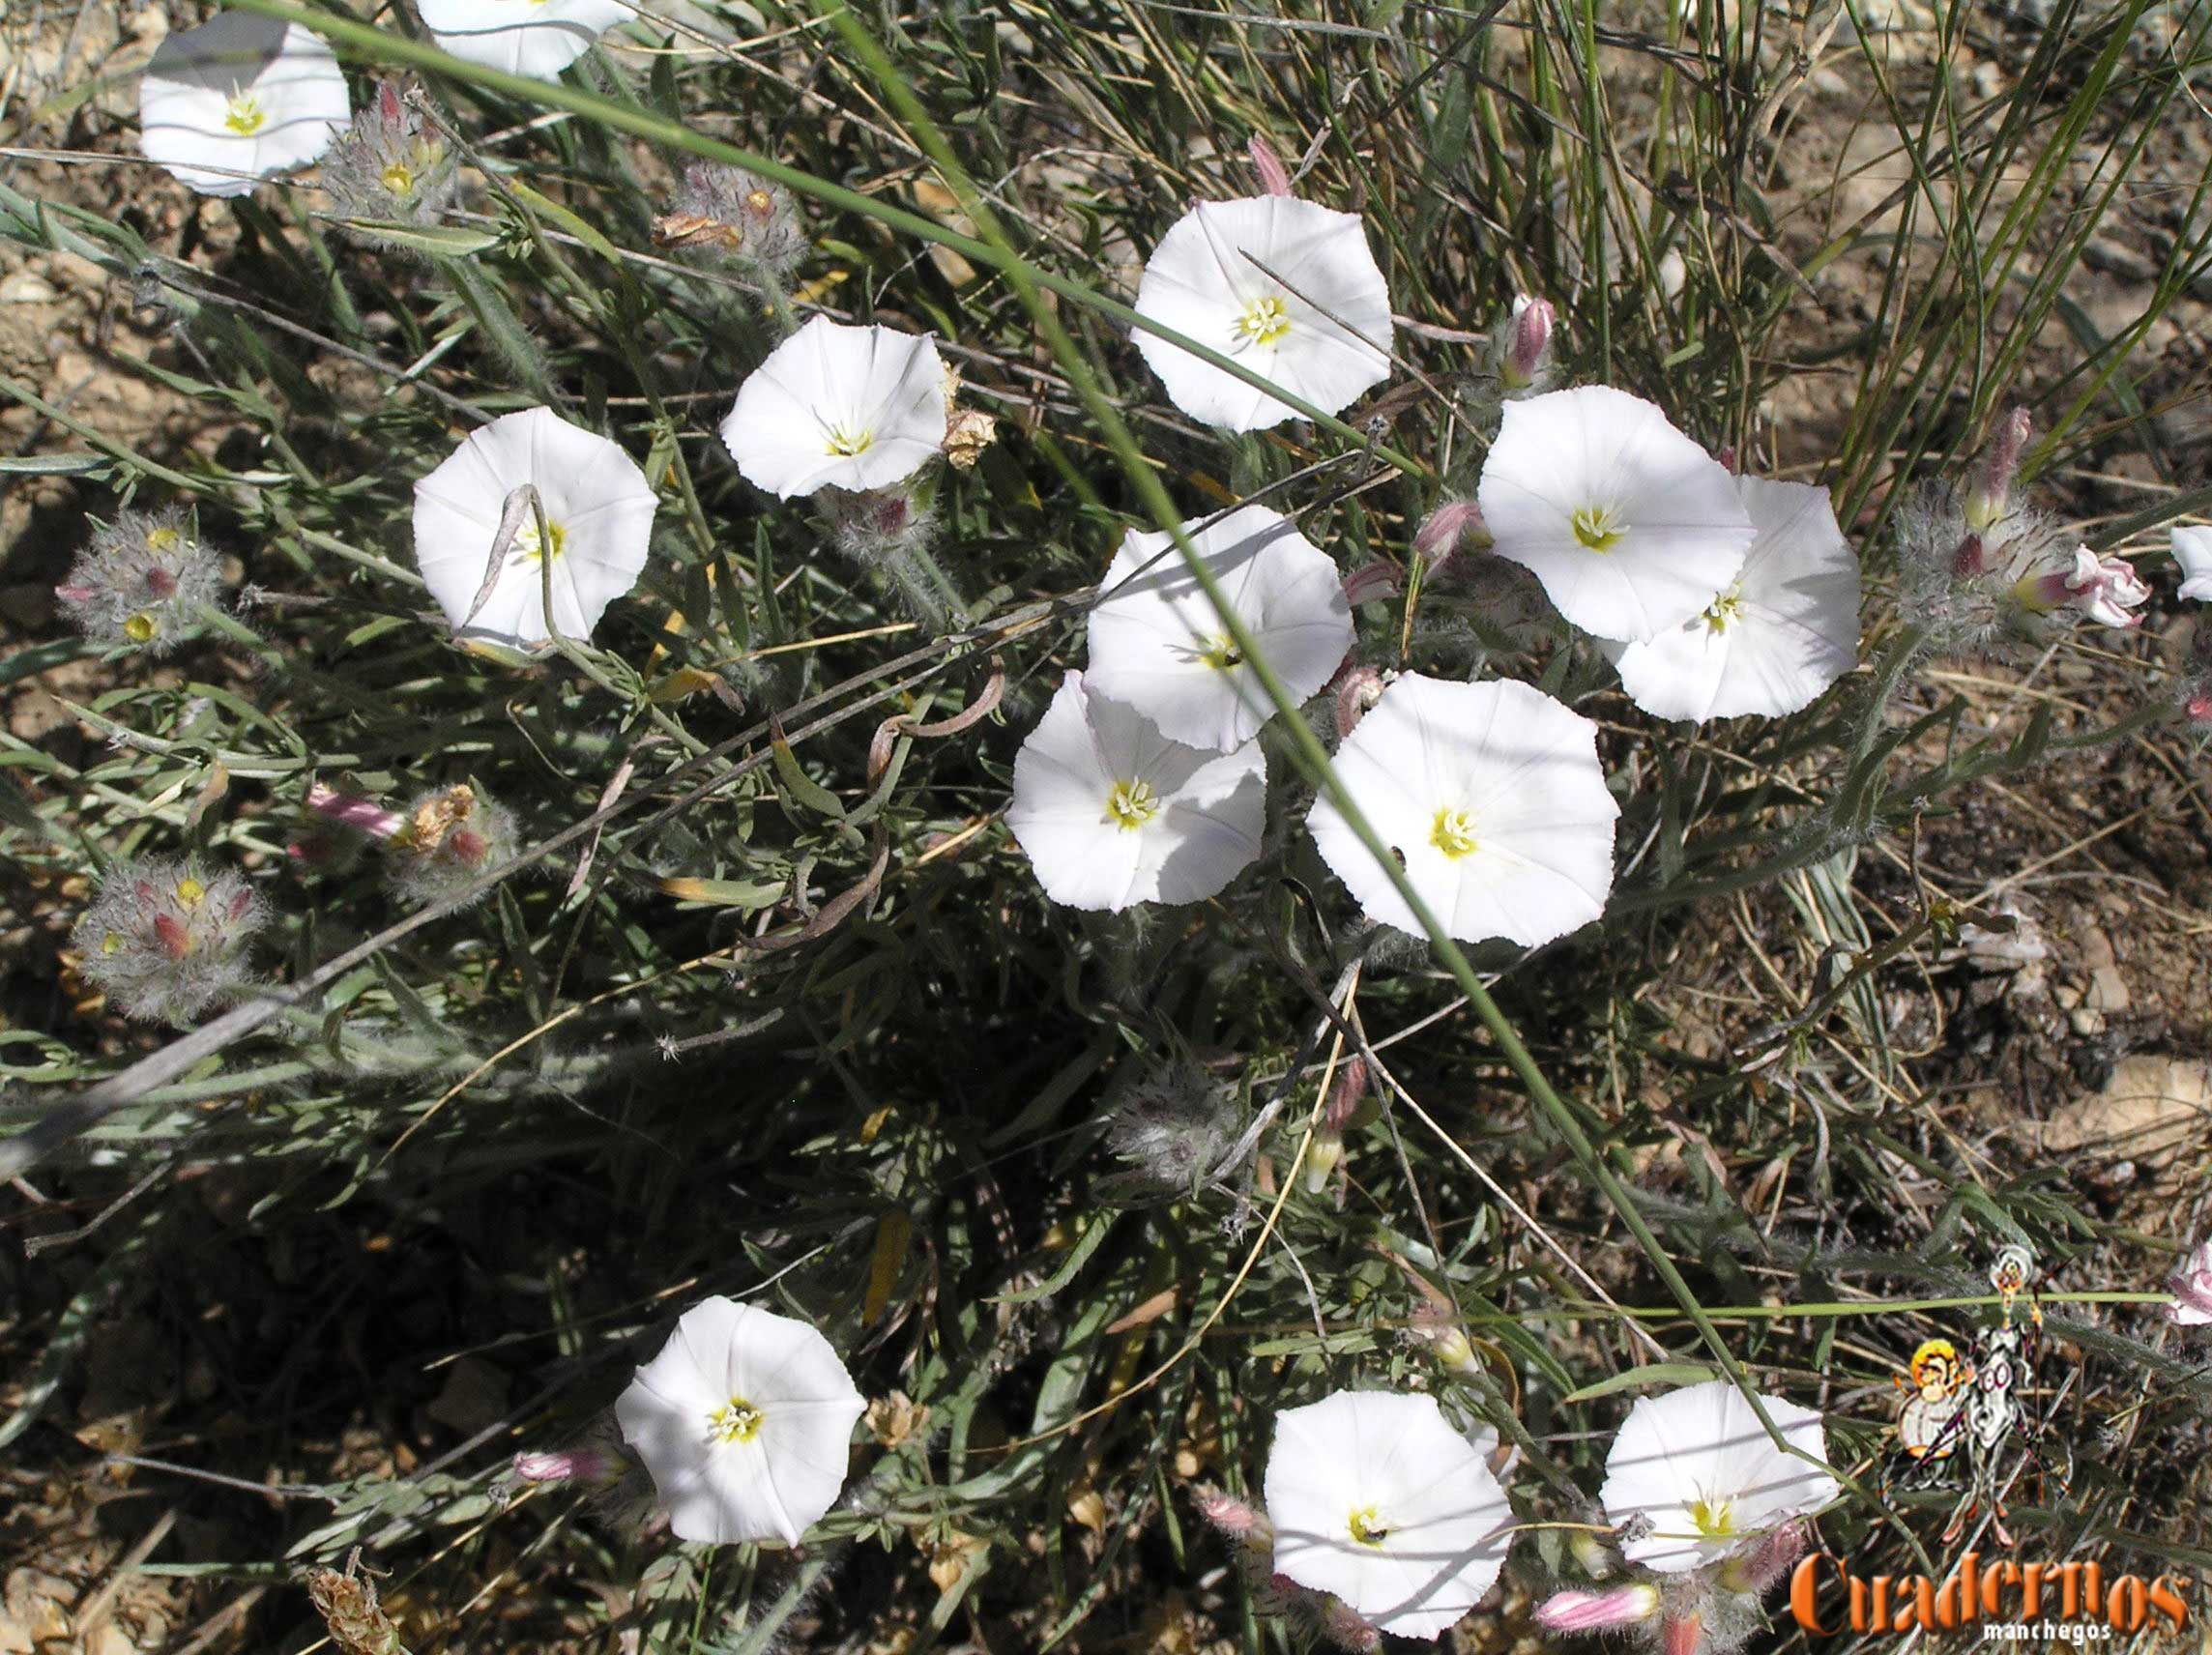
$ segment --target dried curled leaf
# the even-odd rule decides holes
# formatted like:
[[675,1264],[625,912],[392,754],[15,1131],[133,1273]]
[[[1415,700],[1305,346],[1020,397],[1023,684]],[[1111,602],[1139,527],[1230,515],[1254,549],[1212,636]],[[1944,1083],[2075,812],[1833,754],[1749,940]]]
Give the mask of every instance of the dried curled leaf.
[[372,1579],[356,1572],[359,1559],[358,1550],[343,1572],[323,1568],[308,1569],[305,1577],[309,1596],[340,1655],[406,1655],[396,1626],[379,1606]]

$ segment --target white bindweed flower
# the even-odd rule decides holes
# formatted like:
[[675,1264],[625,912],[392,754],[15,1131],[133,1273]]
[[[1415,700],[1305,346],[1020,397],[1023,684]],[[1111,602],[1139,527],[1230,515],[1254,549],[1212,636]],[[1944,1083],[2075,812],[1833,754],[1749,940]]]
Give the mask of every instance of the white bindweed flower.
[[1623,686],[1639,707],[1658,716],[1691,721],[1754,714],[1779,715],[1800,711],[1857,663],[1861,575],[1857,557],[1840,531],[1826,491],[1815,486],[1743,477],[1735,484],[1757,534],[1739,575],[1698,617],[1640,643],[1604,646],[1619,670]]
[[678,1538],[711,1544],[771,1541],[795,1546],[838,1497],[845,1480],[852,1430],[867,1406],[829,1340],[803,1321],[715,1295],[687,1310],[659,1354],[642,1367],[615,1406],[624,1439],[644,1460]]
[[1070,672],[1017,757],[1007,822],[1051,900],[1076,909],[1119,911],[1142,902],[1187,903],[1212,896],[1257,857],[1265,826],[1266,764],[1256,743],[1226,755],[1167,739],[1136,711],[1092,692],[1081,673]]
[[636,14],[636,7],[622,0],[417,0],[417,9],[440,47],[461,59],[523,76],[551,80],[592,47],[603,32]]
[[[1275,711],[1253,669],[1233,644],[1207,595],[1166,534],[1130,531],[1112,563],[1089,623],[1087,682],[1092,692],[1132,707],[1176,740],[1227,752],[1250,740]],[[1265,508],[1247,505],[1203,530],[1196,519],[1182,528],[1289,692],[1302,703],[1324,687],[1356,640],[1350,605],[1334,562],[1303,537],[1290,520]]]
[[2183,576],[2176,595],[2187,599],[2212,602],[2212,527],[2178,527],[2171,531],[2171,553]]
[[1639,1530],[1622,1546],[1625,1556],[1661,1574],[1680,1574],[1722,1559],[1792,1519],[1810,1516],[1838,1496],[1839,1485],[1827,1469],[1820,1413],[1771,1396],[1760,1400],[1789,1444],[1822,1464],[1810,1464],[1777,1446],[1743,1395],[1731,1381],[1715,1379],[1637,1401],[1610,1447],[1600,1498],[1609,1519],[1617,1524],[1638,1522]]
[[744,381],[719,433],[746,480],[782,498],[810,495],[829,485],[855,492],[886,488],[912,475],[942,450],[946,428],[946,368],[931,337],[907,334],[884,326],[845,327],[818,315],[776,348]]
[[[1137,313],[1222,353],[1325,413],[1336,413],[1388,375],[1392,323],[1387,289],[1357,217],[1294,198],[1271,195],[1198,205],[1171,227],[1146,264],[1135,305]],[[1293,407],[1166,340],[1139,329],[1134,342],[1178,407],[1195,418],[1235,431],[1262,429],[1297,416]]]
[[240,13],[221,13],[200,27],[166,36],[143,72],[140,88],[141,152],[196,192],[217,196],[244,195],[269,175],[312,161],[349,126],[351,111],[345,78],[330,47],[306,27]]
[[1499,433],[1484,463],[1477,499],[1497,554],[1532,569],[1562,617],[1598,638],[1636,643],[1700,617],[1738,575],[1755,533],[1729,473],[1650,403],[1616,389],[1592,385],[1506,403]]
[[1301,1586],[1335,1595],[1382,1633],[1435,1640],[1469,1613],[1495,1583],[1507,1553],[1512,1511],[1503,1491],[1479,1450],[1449,1426],[1433,1396],[1341,1390],[1315,1404],[1279,1412],[1265,1477],[1265,1505],[1274,1532],[1273,1568]]
[[[1409,881],[1452,936],[1467,942],[1502,937],[1530,947],[1566,934],[1600,916],[1612,884],[1614,832],[1618,811],[1596,754],[1594,724],[1527,684],[1505,680],[1463,684],[1411,674],[1393,682],[1338,748],[1333,769],[1361,813],[1395,854]],[[1411,932],[1422,929],[1407,903],[1325,793],[1316,800],[1308,824],[1322,856],[1370,917]]]
[[2212,1325],[2212,1238],[2197,1247],[2182,1261],[2168,1280],[2168,1289],[2174,1295],[2174,1303],[2168,1307],[2169,1321],[2182,1325]]
[[[563,637],[586,641],[610,601],[629,592],[645,565],[656,502],[641,470],[619,446],[540,407],[505,415],[471,434],[451,456],[416,485],[413,524],[416,558],[426,585],[461,636],[526,650],[549,641],[543,596],[548,558],[554,623]],[[537,487],[547,529],[542,537],[535,515],[525,518],[496,574],[487,569],[510,495],[525,483]]]

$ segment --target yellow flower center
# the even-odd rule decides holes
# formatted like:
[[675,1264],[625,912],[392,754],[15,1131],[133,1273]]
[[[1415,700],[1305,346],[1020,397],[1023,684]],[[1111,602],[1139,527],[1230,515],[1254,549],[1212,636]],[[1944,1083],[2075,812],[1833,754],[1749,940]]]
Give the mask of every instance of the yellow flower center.
[[873,445],[873,432],[866,430],[853,431],[842,425],[830,427],[827,440],[828,452],[838,457],[854,457],[867,451]]
[[1389,1532],[1389,1526],[1384,1523],[1376,1507],[1371,1505],[1351,1511],[1348,1520],[1348,1530],[1353,1542],[1364,1546],[1380,1548]]
[[514,558],[536,565],[542,563],[546,556],[546,539],[550,539],[550,556],[557,561],[565,551],[566,532],[563,525],[548,518],[546,522],[546,536],[541,537],[537,515],[534,511],[525,521],[516,538]]
[[179,903],[188,910],[195,909],[206,897],[206,888],[202,883],[195,879],[188,877],[177,884],[174,894]]
[[725,1444],[749,1442],[757,1436],[765,1421],[765,1416],[761,1409],[741,1397],[734,1396],[709,1415],[708,1424],[710,1437],[713,1441]]
[[142,611],[131,614],[124,621],[122,629],[127,637],[134,643],[143,644],[151,641],[160,631],[159,623],[153,615]]
[[1571,519],[1572,530],[1578,542],[1591,551],[1608,552],[1624,537],[1626,527],[1617,511],[1613,507],[1585,507],[1574,510]]
[[123,937],[116,932],[108,932],[103,937],[100,946],[101,953],[104,956],[111,956],[121,951],[125,944]]
[[182,537],[180,532],[172,527],[161,527],[147,533],[145,544],[149,550],[158,553],[164,553],[178,546]]
[[1439,809],[1432,828],[1431,843],[1448,857],[1456,860],[1472,853],[1477,847],[1471,812],[1457,808]]
[[237,91],[227,101],[223,124],[228,131],[240,136],[250,136],[262,130],[268,123],[268,116],[257,96],[250,91]]
[[1720,595],[1704,613],[1703,619],[1710,631],[1716,634],[1723,633],[1742,619],[1743,599],[1739,590],[1732,589]]
[[1238,345],[1270,345],[1280,340],[1291,331],[1292,323],[1288,308],[1281,299],[1271,295],[1254,299],[1247,303],[1232,330]]
[[1227,670],[1243,664],[1244,656],[1226,633],[1216,633],[1200,649],[1199,658],[1206,664],[1218,670]]
[[1709,1540],[1732,1537],[1736,1532],[1732,1502],[1727,1500],[1711,1501],[1700,1497],[1692,1501],[1688,1509],[1694,1525],[1699,1535]]
[[380,176],[381,182],[386,189],[394,196],[405,196],[413,191],[415,185],[415,176],[412,169],[403,161],[394,160],[385,167]]
[[1149,783],[1141,779],[1117,782],[1106,799],[1107,816],[1124,830],[1137,830],[1150,823],[1160,812],[1161,802]]

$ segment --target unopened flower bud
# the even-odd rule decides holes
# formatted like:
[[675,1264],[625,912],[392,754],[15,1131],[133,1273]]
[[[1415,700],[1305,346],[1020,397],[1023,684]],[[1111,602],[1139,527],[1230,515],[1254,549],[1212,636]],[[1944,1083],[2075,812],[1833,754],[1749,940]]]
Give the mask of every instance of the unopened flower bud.
[[1397,566],[1379,560],[1363,566],[1343,579],[1343,588],[1348,603],[1356,608],[1363,603],[1393,597],[1402,590],[1402,578]]
[[1550,344],[1557,315],[1550,302],[1518,295],[1499,347],[1499,377],[1509,393],[1532,391],[1550,376]]
[[1703,1639],[1703,1616],[1694,1612],[1668,1616],[1661,1624],[1661,1641],[1662,1655],[1697,1655]]
[[2029,415],[2024,408],[2014,407],[2000,420],[1985,450],[1973,468],[1965,501],[1965,514],[1969,527],[1985,534],[2005,516],[2011,483],[2014,479],[2031,429]]
[[557,1483],[574,1481],[605,1483],[621,1476],[626,1468],[614,1456],[595,1448],[576,1448],[565,1451],[517,1453],[512,1460],[511,1472],[517,1480],[534,1483]]
[[1303,1173],[1304,1186],[1308,1194],[1319,1194],[1325,1188],[1344,1159],[1345,1147],[1341,1132],[1323,1124],[1315,1129],[1307,1151]]
[[1382,1635],[1379,1629],[1337,1597],[1322,1595],[1320,1605],[1321,1629],[1324,1637],[1341,1648],[1362,1655],[1382,1648]]
[[1810,1530],[1802,1522],[1790,1522],[1769,1532],[1751,1550],[1729,1558],[1718,1571],[1718,1582],[1726,1590],[1737,1593],[1761,1595],[1781,1579],[1807,1550]]
[[1414,547],[1431,570],[1452,554],[1466,538],[1472,537],[1485,544],[1490,540],[1477,505],[1473,500],[1450,500],[1441,504],[1421,523],[1414,536]]
[[1293,192],[1291,179],[1283,162],[1267,139],[1256,132],[1248,141],[1248,152],[1266,195],[1289,198]]
[[1201,1516],[1209,1525],[1226,1537],[1258,1551],[1271,1551],[1273,1542],[1272,1526],[1263,1510],[1217,1488],[1208,1487],[1199,1491],[1198,1503]]
[[221,587],[218,556],[199,542],[184,510],[167,507],[152,512],[124,510],[113,523],[96,526],[88,548],[73,564],[68,580],[54,590],[76,626],[94,643],[160,655],[177,646],[198,622],[200,609],[219,602]]
[[1371,667],[1358,667],[1342,676],[1334,692],[1335,724],[1340,739],[1349,736],[1366,712],[1379,703],[1384,687],[1381,673]]
[[401,830],[407,821],[400,814],[361,797],[342,794],[319,782],[310,786],[306,799],[308,807],[328,819],[382,839],[389,839]]
[[99,894],[73,930],[73,945],[81,956],[80,971],[130,1017],[183,1025],[218,1002],[231,1000],[253,979],[247,961],[251,939],[266,918],[262,904],[240,875],[231,871],[211,872],[195,862],[149,858],[117,866],[102,885]]
[[1653,1584],[1639,1582],[1601,1591],[1564,1590],[1555,1594],[1534,1611],[1533,1619],[1547,1630],[1562,1633],[1613,1630],[1645,1621],[1658,1611],[1662,1595]]
[[1606,1535],[1586,1529],[1570,1529],[1567,1534],[1567,1550],[1585,1574],[1593,1580],[1604,1580],[1617,1572],[1621,1562],[1619,1554]]

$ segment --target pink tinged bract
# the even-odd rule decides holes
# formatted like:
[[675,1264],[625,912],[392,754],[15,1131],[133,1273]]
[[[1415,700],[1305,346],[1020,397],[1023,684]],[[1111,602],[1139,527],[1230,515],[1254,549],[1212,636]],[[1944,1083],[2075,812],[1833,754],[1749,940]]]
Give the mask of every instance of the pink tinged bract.
[[646,564],[656,500],[641,470],[618,445],[539,407],[503,416],[470,435],[445,462],[417,483],[413,523],[416,559],[432,596],[464,638],[529,650],[549,641],[543,601],[545,550],[534,520],[528,521],[502,563],[493,591],[472,622],[467,619],[480,593],[509,494],[525,482],[536,486],[554,541],[550,561],[554,622],[565,638],[586,641],[611,600],[629,592]]
[[1276,1572],[1307,1589],[1333,1594],[1381,1630],[1403,1637],[1436,1640],[1475,1607],[1498,1580],[1508,1549],[1513,1511],[1480,1450],[1451,1427],[1431,1395],[1342,1390],[1315,1404],[1279,1412],[1263,1488],[1274,1536]]
[[[1599,917],[1612,886],[1615,825],[1619,812],[1596,754],[1594,724],[1528,685],[1507,680],[1462,684],[1410,674],[1391,683],[1340,745],[1332,766],[1351,798],[1393,853],[1413,887],[1453,938],[1472,942],[1501,937],[1528,947],[1551,941]],[[1370,918],[1415,933],[1422,930],[1410,906],[1325,793],[1307,819],[1320,853]]]
[[1839,1495],[1839,1483],[1825,1468],[1825,1445],[1820,1413],[1778,1398],[1761,1397],[1767,1413],[1791,1447],[1811,1456],[1811,1462],[1777,1446],[1743,1395],[1728,1380],[1712,1380],[1637,1401],[1610,1449],[1600,1499],[1611,1522],[1638,1524],[1641,1531],[1623,1544],[1624,1556],[1660,1574],[1685,1573],[1755,1546],[1768,1531],[1798,1518],[1811,1516]]
[[1072,908],[1117,912],[1141,902],[1188,903],[1215,895],[1259,856],[1265,825],[1265,760],[1255,742],[1226,755],[1174,741],[1133,710],[1091,691],[1083,673],[1067,674],[1045,715],[1017,754],[1008,825],[1051,900]]
[[458,58],[514,74],[550,81],[590,48],[606,30],[636,15],[636,8],[620,0],[417,0],[417,9],[440,47]]
[[746,480],[782,498],[805,496],[830,486],[856,492],[884,488],[907,479],[942,450],[947,421],[945,367],[932,337],[908,334],[884,326],[850,327],[817,316],[778,346],[744,381],[719,433]]
[[678,1537],[712,1544],[772,1541],[794,1546],[835,1501],[844,1485],[852,1429],[867,1407],[828,1339],[804,1322],[717,1295],[687,1310],[667,1343],[616,1402],[616,1414],[625,1441],[644,1460]]
[[[1275,711],[1250,664],[1232,644],[1209,599],[1166,534],[1129,532],[1109,568],[1089,623],[1087,683],[1092,693],[1131,706],[1171,738],[1195,746],[1229,752],[1252,738]],[[1350,602],[1333,561],[1299,534],[1291,520],[1262,507],[1248,505],[1208,527],[1193,519],[1182,528],[1290,694],[1302,703],[1326,685],[1356,641]]]
[[1497,554],[1530,568],[1566,621],[1598,638],[1637,643],[1701,616],[1738,575],[1756,533],[1729,473],[1647,401],[1609,387],[1591,385],[1506,403],[1499,437],[1486,457],[1476,497]]
[[[1221,353],[1325,413],[1334,414],[1388,376],[1392,323],[1387,289],[1357,217],[1289,196],[1266,195],[1196,206],[1169,229],[1146,265],[1134,308],[1142,315]],[[1293,406],[1141,328],[1134,342],[1178,407],[1197,420],[1237,431],[1266,428],[1297,416]]]
[[221,13],[201,27],[168,35],[155,51],[140,82],[141,153],[196,191],[218,197],[249,192],[263,178],[314,160],[351,122],[351,109],[344,76],[329,45],[300,25],[240,13]]
[[1740,573],[1700,616],[1640,643],[1605,646],[1619,670],[1623,686],[1639,707],[1658,716],[1691,721],[1756,714],[1776,716],[1799,711],[1857,664],[1861,573],[1857,556],[1842,535],[1825,491],[1809,485],[1742,477],[1735,483],[1757,533]]

